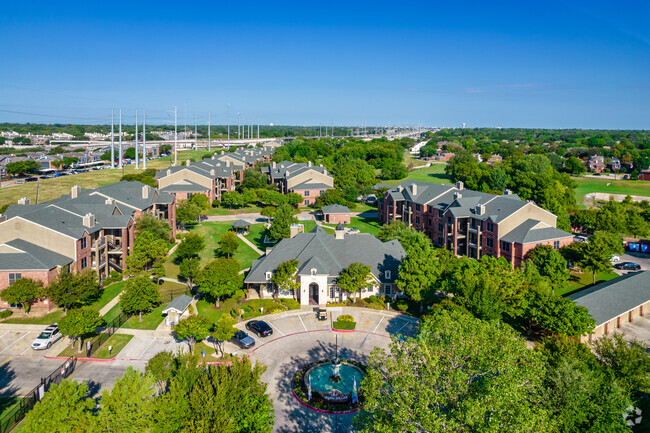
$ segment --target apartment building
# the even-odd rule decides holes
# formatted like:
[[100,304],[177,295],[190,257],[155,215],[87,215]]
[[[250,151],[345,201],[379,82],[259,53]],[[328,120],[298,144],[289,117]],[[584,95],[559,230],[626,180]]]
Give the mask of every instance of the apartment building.
[[317,198],[325,191],[329,189],[334,189],[334,179],[332,175],[328,173],[327,169],[321,165],[317,166],[312,165],[311,161],[307,163],[294,163],[290,161],[284,161],[279,163],[272,162],[269,167],[262,167],[262,172],[268,174],[270,182],[278,185],[279,190],[285,194],[292,192],[299,194],[303,197],[303,206],[307,206],[315,203]]
[[[335,235],[328,234],[322,227],[316,226],[310,233],[292,232],[292,238],[282,240],[269,252],[253,263],[249,272],[244,281],[249,291],[249,295],[255,294],[261,298],[281,297],[297,299],[302,305],[324,305],[328,302],[336,302],[345,300],[347,295],[340,290],[336,283],[341,271],[354,262],[360,262],[370,267],[373,282],[361,292],[361,297],[365,298],[374,295],[394,295],[399,265],[406,254],[398,240],[383,242],[369,234],[345,234],[342,229],[337,229]],[[290,260],[297,260],[299,264],[296,279],[300,284],[300,290],[296,292],[276,287],[271,279],[280,264]]]
[[381,223],[388,223],[394,220],[401,220],[406,224],[424,232],[436,246],[448,249],[458,255],[479,259],[484,255],[506,258],[513,266],[519,266],[526,257],[529,251],[539,245],[548,245],[558,249],[573,242],[573,235],[556,228],[557,217],[530,201],[524,201],[508,190],[504,190],[504,195],[495,195],[465,189],[463,183],[459,182],[455,185],[443,185],[409,180],[385,192],[378,204],[378,215]]
[[[105,278],[114,270],[122,273],[126,266],[125,260],[133,246],[135,235],[135,220],[145,212],[167,220],[173,228],[175,224],[175,197],[139,182],[122,182],[99,188],[85,190],[78,186],[72,187],[70,194],[45,203],[33,204],[26,198],[20,199],[17,205],[11,205],[0,218],[0,291],[17,279],[28,277],[38,279],[46,285],[55,280],[60,268],[65,267],[76,273],[89,268],[96,272],[100,280]],[[35,307],[47,306],[46,300]],[[0,308],[8,306],[0,302]]]
[[242,178],[244,170],[257,164],[270,161],[275,147],[268,146],[260,148],[247,148],[228,153],[222,152],[197,162],[186,161],[184,165],[168,167],[156,173],[155,178],[161,191],[174,195],[178,200],[190,198],[193,194],[202,194],[207,196],[210,202],[220,200],[224,192],[233,191]]

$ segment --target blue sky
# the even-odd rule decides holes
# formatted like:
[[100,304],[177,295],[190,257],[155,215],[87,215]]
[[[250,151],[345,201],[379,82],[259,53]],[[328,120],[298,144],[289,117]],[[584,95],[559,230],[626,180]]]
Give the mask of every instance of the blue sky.
[[645,21],[650,14],[649,2],[508,2],[504,1],[426,2],[257,2],[253,1],[171,2],[69,2],[5,1],[0,16],[0,121],[109,123],[111,108],[122,107],[125,121],[133,122],[134,109],[145,109],[151,123],[173,123],[172,106],[178,106],[179,122],[206,121],[210,111],[213,123],[225,123],[228,103],[231,107],[231,124],[239,111],[264,123],[315,125],[390,125],[471,126],[650,129],[650,28]]

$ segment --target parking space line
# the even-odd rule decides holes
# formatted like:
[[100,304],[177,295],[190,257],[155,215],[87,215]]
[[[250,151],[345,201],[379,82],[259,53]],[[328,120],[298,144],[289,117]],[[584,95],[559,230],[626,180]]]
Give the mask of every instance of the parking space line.
[[24,335],[12,343],[0,352],[1,353],[2,353],[24,338],[29,335],[29,332],[26,332],[25,335]]
[[22,355],[31,349],[31,347],[26,348],[28,349],[24,349],[26,350],[22,352],[21,355]]
[[302,324],[304,329],[306,330],[304,331],[308,331],[300,315],[298,315],[298,317],[300,320]]
[[8,331],[6,332],[0,336],[0,338],[4,337],[6,335],[10,332],[12,331]]
[[392,335],[397,335],[402,329],[411,323],[410,321],[405,321],[407,322]]
[[274,325],[273,324],[272,322],[268,321],[267,321],[273,328],[279,332],[284,336],[287,335],[280,330]]
[[143,358],[142,357],[147,351],[151,346],[153,343],[157,338],[158,337],[154,337],[151,341],[147,346],[140,356],[137,358],[139,359]]
[[386,317],[382,315],[381,319],[375,327],[372,332],[374,334],[377,329],[384,319]]

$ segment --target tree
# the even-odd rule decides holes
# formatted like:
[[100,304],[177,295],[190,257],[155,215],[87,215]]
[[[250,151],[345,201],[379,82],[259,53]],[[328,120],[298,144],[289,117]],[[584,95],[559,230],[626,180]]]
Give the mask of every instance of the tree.
[[19,161],[7,163],[5,167],[7,175],[11,176],[15,176],[20,174],[35,173],[41,168],[39,163],[34,160],[29,159],[27,160]]
[[444,257],[449,257],[448,253],[443,250],[435,250],[427,246],[424,248],[417,246],[411,249],[411,254],[406,257],[401,263],[399,269],[399,277],[396,282],[397,288],[415,301],[431,301],[435,298],[435,293],[439,288],[438,281],[445,268]]
[[174,365],[174,355],[169,351],[162,351],[153,356],[147,363],[145,369],[146,373],[152,377],[156,382],[159,392],[160,393],[164,392],[168,383],[172,377]]
[[532,249],[528,254],[528,259],[535,263],[541,275],[549,278],[550,281],[553,288],[561,288],[565,286],[569,278],[570,274],[567,268],[567,260],[561,255],[559,251],[554,249],[549,245],[541,245]]
[[152,234],[154,238],[169,242],[170,239],[171,229],[170,225],[165,220],[156,218],[155,216],[145,213],[136,220],[135,230],[137,235],[139,235],[144,232],[148,232]]
[[380,348],[373,350],[368,363],[368,373],[361,386],[365,401],[364,409],[355,420],[355,426],[360,432],[471,431],[491,432],[510,431],[547,431],[550,422],[538,396],[544,371],[543,360],[539,353],[526,349],[526,343],[508,326],[500,322],[484,322],[458,310],[438,310],[422,322],[420,335],[414,340],[403,341],[393,340],[389,353]]
[[243,205],[245,205],[256,202],[257,200],[257,195],[254,189],[246,189],[242,192],[241,197],[241,201]]
[[646,345],[636,339],[631,341],[626,340],[623,334],[616,332],[610,336],[603,336],[597,339],[590,345],[598,360],[612,373],[628,392],[635,394],[642,392],[647,393],[650,389],[650,358],[647,353],[647,349]]
[[412,250],[425,251],[430,247],[431,243],[430,239],[423,233],[412,227],[408,227],[405,223],[399,220],[395,220],[388,224],[381,226],[380,231],[377,236],[381,241],[385,242],[393,240],[398,240],[407,253],[407,256],[412,254]]
[[166,254],[168,249],[166,242],[161,239],[156,239],[150,232],[142,232],[135,240],[131,253],[127,256],[126,261],[127,267],[134,273],[150,273],[157,276],[164,275],[164,262],[166,258]]
[[220,252],[230,258],[232,254],[236,252],[239,247],[239,240],[237,236],[234,232],[229,230],[223,233],[220,238],[219,248]]
[[147,313],[160,304],[160,295],[156,283],[146,276],[140,275],[127,280],[120,296],[120,304],[122,311],[128,314],[139,313],[139,321],[142,322],[142,312]]
[[269,229],[269,234],[274,240],[278,241],[284,238],[289,238],[290,234],[290,226],[298,221],[294,215],[294,208],[290,205],[286,204],[279,207],[275,212],[273,221]]
[[179,266],[179,272],[178,276],[186,281],[191,290],[193,286],[193,282],[200,271],[200,259],[197,257],[193,257],[191,258],[187,258],[182,261]]
[[123,376],[119,377],[110,390],[104,390],[99,401],[100,410],[97,415],[93,431],[111,433],[120,432],[146,431],[155,424],[154,403],[155,395],[154,378],[148,374],[143,374],[129,366]]
[[242,196],[239,192],[235,191],[231,191],[223,193],[222,197],[222,201],[227,204],[228,204],[231,209],[233,205],[241,204],[243,203]]
[[0,292],[0,298],[10,304],[22,304],[25,314],[26,314],[30,311],[31,307],[43,294],[42,282],[27,278],[21,278],[11,283],[7,288]]
[[583,175],[586,171],[586,167],[581,160],[574,156],[570,156],[565,162],[565,170],[574,175],[575,176]]
[[36,403],[33,409],[27,413],[21,427],[25,432],[42,433],[80,433],[91,431],[92,411],[96,404],[94,400],[87,398],[88,386],[86,382],[78,383],[72,380],[65,379],[58,384],[53,384],[40,401]]
[[79,340],[79,346],[78,351],[82,352],[82,341],[85,336],[95,331],[96,327],[101,325],[102,321],[97,311],[88,307],[82,307],[80,308],[70,310],[59,322],[59,329],[62,334],[73,339],[73,349],[74,347],[74,342]]
[[[227,341],[232,338],[237,330],[234,326],[237,322],[233,317],[227,314],[223,314],[219,320],[215,323],[213,332],[211,336],[215,343],[215,346],[218,346],[221,352],[223,358],[224,352],[223,342]],[[214,348],[217,350],[217,347]]]
[[300,289],[300,283],[296,277],[297,269],[299,262],[295,258],[278,265],[277,271],[273,273],[271,280],[278,288],[279,290],[288,292],[293,291],[293,293],[298,293]]
[[205,317],[196,315],[192,315],[178,322],[174,327],[174,332],[179,340],[188,340],[190,351],[193,354],[195,344],[208,337],[210,333],[211,322]]
[[253,189],[266,188],[268,181],[268,176],[260,171],[258,168],[248,168],[244,170],[243,177],[241,184],[241,189]]
[[220,298],[232,296],[241,286],[243,280],[239,274],[240,264],[235,259],[217,258],[209,263],[200,271],[194,282],[199,286],[199,291],[208,294],[214,299],[216,308],[218,309]]
[[200,213],[203,213],[211,208],[211,204],[208,197],[202,194],[194,194],[188,199],[190,203],[194,205],[198,208]]
[[91,270],[85,270],[77,274],[71,272],[66,268],[61,268],[56,281],[51,283],[44,291],[48,298],[66,311],[70,308],[75,308],[84,305],[88,305],[97,299],[101,294],[101,288],[96,279],[96,274]]
[[276,209],[275,207],[271,206],[265,206],[261,211],[261,215],[267,218],[267,221],[270,222],[270,219],[274,216]]
[[203,236],[197,233],[193,232],[189,232],[184,236],[176,250],[176,256],[178,260],[182,261],[186,259],[198,256],[201,251],[205,248],[205,240]]
[[297,206],[303,203],[304,199],[300,194],[292,192],[291,192],[286,195],[287,201],[287,203],[293,206]]
[[177,219],[180,223],[187,224],[196,222],[201,214],[202,209],[194,203],[187,199],[177,201],[177,208],[176,212]]
[[529,297],[528,311],[524,314],[530,322],[539,326],[545,331],[549,333],[558,334],[574,337],[578,337],[589,334],[595,326],[595,321],[591,316],[588,309],[578,305],[573,301],[556,294],[552,294],[546,293],[540,290],[535,290]]
[[588,242],[582,251],[583,255],[579,263],[580,267],[591,271],[593,278],[593,285],[596,281],[596,273],[606,271],[611,268],[611,264],[610,259],[612,255],[621,254],[624,252],[620,236],[604,232],[597,232],[590,237]]
[[167,155],[171,153],[172,147],[171,145],[167,144],[161,144],[158,150],[160,155]]
[[337,286],[345,292],[354,294],[355,302],[356,300],[356,294],[358,291],[360,298],[362,290],[374,285],[375,281],[369,266],[363,264],[358,262],[354,262],[340,272],[337,282]]

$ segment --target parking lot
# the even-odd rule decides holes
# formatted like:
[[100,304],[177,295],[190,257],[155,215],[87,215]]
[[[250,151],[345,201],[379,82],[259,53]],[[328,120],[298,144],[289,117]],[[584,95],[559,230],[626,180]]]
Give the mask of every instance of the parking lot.
[[[650,254],[642,253],[631,252],[627,252],[620,256],[620,261],[616,263],[626,262],[630,262],[638,264],[641,266],[641,270],[650,270]],[[626,274],[630,271],[613,269],[617,273],[620,275]]]
[[[66,338],[62,338],[53,345],[50,349],[40,350],[33,350],[30,346],[31,344],[45,327],[44,325],[29,325],[30,328],[37,328],[22,331],[16,330],[12,330],[0,331],[0,355],[9,356],[23,356],[27,355],[42,356],[55,356],[63,350],[68,343]],[[23,326],[25,329],[29,326]]]

